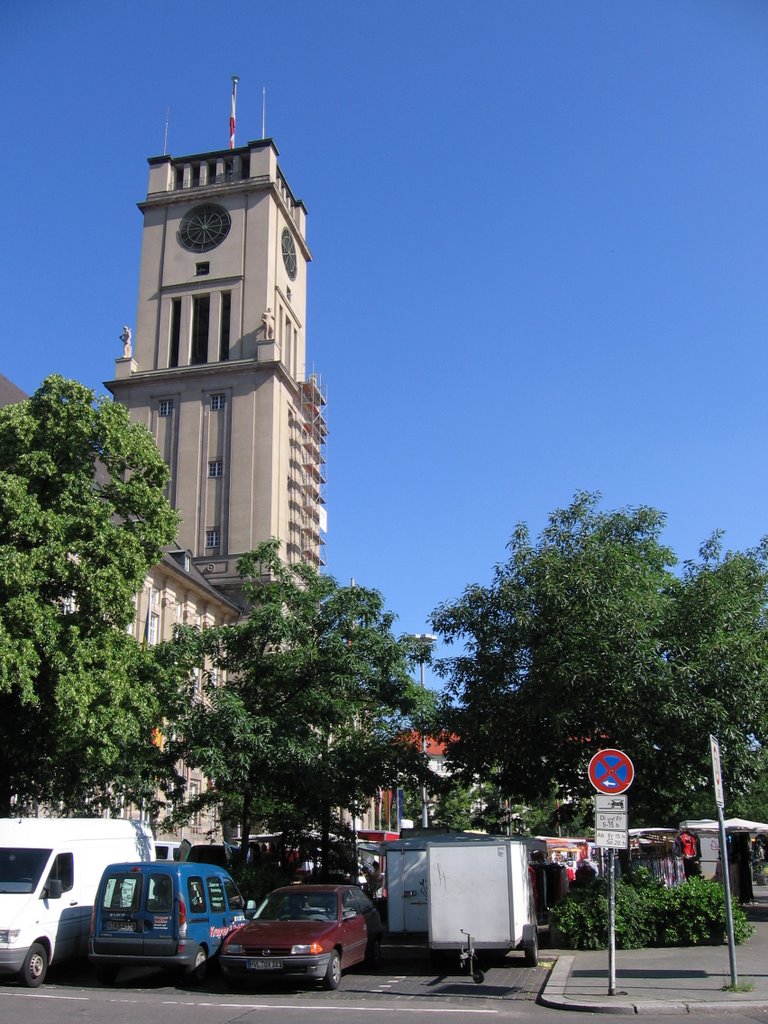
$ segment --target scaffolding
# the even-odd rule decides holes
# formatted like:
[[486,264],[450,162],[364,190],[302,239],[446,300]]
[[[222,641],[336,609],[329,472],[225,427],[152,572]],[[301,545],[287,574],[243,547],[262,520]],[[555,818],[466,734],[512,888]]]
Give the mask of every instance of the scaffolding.
[[327,426],[324,414],[326,399],[320,379],[314,372],[304,381],[299,383],[299,414],[295,419],[291,438],[293,473],[291,483],[291,543],[299,559],[319,568],[325,564],[322,553],[327,523],[324,490],[326,481],[324,473]]

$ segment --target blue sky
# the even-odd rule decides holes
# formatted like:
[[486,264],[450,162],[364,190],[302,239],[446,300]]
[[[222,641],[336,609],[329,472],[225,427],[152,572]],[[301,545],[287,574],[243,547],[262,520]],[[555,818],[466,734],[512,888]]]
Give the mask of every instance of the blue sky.
[[54,371],[98,388],[111,377],[123,323],[134,324],[142,221],[135,204],[147,193],[147,157],[163,152],[165,116],[169,109],[168,149],[173,156],[227,147],[231,74],[239,74],[237,144],[261,136],[262,88],[267,90],[266,126],[294,192],[309,208],[309,358],[328,391],[328,572],[381,590],[402,631],[424,632],[434,606],[489,578],[517,521],[539,533],[549,513],[582,489],[602,491],[606,508],[650,503],[669,516],[665,540],[685,559],[718,527],[737,550],[755,544],[768,530],[765,460],[768,315],[768,4],[761,0],[426,0],[185,3],[32,0],[4,5],[0,17],[0,124],[5,182],[0,371],[29,392]]

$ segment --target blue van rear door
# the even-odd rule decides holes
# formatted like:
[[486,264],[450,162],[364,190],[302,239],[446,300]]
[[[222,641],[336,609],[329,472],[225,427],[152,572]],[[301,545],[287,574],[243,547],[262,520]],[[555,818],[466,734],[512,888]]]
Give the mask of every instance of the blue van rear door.
[[145,879],[141,871],[123,871],[117,870],[106,876],[100,897],[97,918],[97,933],[93,936],[94,951],[101,955],[122,954],[131,956],[143,953],[144,917],[142,910],[142,897]]

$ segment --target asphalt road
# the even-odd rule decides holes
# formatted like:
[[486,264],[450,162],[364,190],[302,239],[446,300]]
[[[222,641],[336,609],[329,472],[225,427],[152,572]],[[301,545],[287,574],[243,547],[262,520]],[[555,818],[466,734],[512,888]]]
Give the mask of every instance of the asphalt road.
[[[548,962],[543,959],[537,968],[527,968],[519,957],[511,956],[501,965],[489,966],[484,983],[479,985],[453,971],[450,961],[437,974],[430,963],[385,963],[376,974],[358,968],[346,972],[336,993],[276,981],[236,993],[228,992],[221,977],[216,971],[204,985],[193,989],[178,985],[164,972],[149,970],[124,971],[113,988],[98,987],[87,964],[53,968],[45,985],[35,991],[8,983],[0,985],[0,1023],[15,1024],[311,1024],[334,1024],[347,1020],[362,1024],[392,1024],[395,1014],[399,1024],[434,1024],[436,1015],[459,1024],[529,1021],[533,1024],[584,1024],[596,1015],[546,1009],[534,1001],[547,976]],[[768,1014],[728,1014],[728,1024],[744,1024],[748,1021],[768,1024]],[[648,1015],[650,1024],[669,1024],[669,1017]]]

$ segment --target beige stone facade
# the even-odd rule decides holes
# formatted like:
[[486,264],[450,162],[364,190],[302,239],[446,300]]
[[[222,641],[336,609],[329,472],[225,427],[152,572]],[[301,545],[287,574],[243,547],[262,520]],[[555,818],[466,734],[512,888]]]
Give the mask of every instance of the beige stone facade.
[[150,158],[149,191],[143,204],[144,226],[136,329],[116,361],[115,378],[106,385],[129,409],[132,419],[148,425],[170,470],[169,499],[182,515],[178,546],[190,550],[195,565],[217,590],[238,600],[237,559],[265,539],[279,537],[287,562],[305,560],[321,566],[325,526],[324,486],[325,400],[318,376],[306,372],[306,279],[310,253],[305,240],[306,212],[302,202],[295,199],[277,163],[277,151],[271,140],[262,140],[238,149],[179,158]]
[[[174,625],[185,624],[203,629],[236,623],[241,615],[238,606],[219,593],[193,565],[190,551],[173,550],[166,553],[147,575],[144,586],[135,598],[136,612],[131,631],[138,641],[152,645],[171,639]],[[167,829],[163,825],[163,815],[156,824],[156,839],[187,839],[193,843],[220,842],[222,833],[216,808],[194,816],[184,827]],[[191,799],[205,792],[209,783],[201,772],[181,764],[187,783],[187,797]],[[210,666],[200,666],[199,678],[205,670],[210,670]],[[223,677],[216,681],[223,685],[227,680]]]

